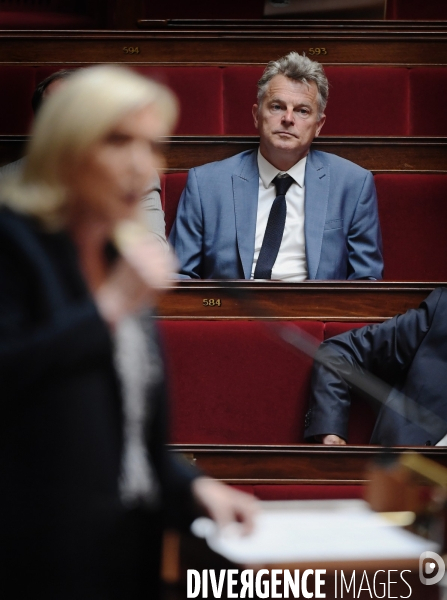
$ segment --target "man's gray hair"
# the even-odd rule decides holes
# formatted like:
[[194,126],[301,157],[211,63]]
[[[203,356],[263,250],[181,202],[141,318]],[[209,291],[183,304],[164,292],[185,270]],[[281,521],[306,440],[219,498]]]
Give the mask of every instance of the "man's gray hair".
[[319,117],[323,114],[327,103],[329,92],[329,84],[323,68],[321,64],[308,58],[304,55],[301,55],[294,51],[288,54],[275,61],[269,62],[262,76],[258,82],[258,91],[257,95],[259,107],[261,104],[271,79],[277,75],[283,75],[295,81],[299,81],[306,83],[315,82],[318,90],[318,95]]

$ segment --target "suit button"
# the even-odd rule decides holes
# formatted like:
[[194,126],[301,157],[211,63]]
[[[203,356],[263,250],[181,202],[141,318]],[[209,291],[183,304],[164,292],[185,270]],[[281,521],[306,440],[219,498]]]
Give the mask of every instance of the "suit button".
[[425,445],[427,446],[431,446],[432,445],[430,440],[429,440],[427,441],[426,441]]

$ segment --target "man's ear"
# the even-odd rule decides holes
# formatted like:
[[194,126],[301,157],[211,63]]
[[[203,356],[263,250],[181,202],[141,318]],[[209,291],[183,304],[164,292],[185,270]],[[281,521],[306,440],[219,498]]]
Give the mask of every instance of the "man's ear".
[[326,115],[324,114],[322,115],[317,128],[316,135],[315,137],[318,137],[322,128],[324,124],[326,119]]
[[258,127],[258,110],[259,108],[257,104],[254,104],[252,108],[252,114],[254,122],[254,125],[257,130]]

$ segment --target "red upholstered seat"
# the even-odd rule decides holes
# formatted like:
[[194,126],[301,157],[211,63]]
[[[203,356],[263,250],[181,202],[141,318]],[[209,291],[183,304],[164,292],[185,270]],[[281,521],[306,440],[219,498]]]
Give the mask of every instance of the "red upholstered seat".
[[445,109],[445,92],[447,88],[447,69],[442,67],[438,68],[414,68],[409,71],[410,77],[409,133],[409,135],[416,136],[447,136],[447,113]]
[[382,228],[384,251],[384,275],[387,280],[410,281],[447,281],[447,237],[446,233],[447,215],[447,175],[391,174],[375,175],[379,206],[379,214]]
[[408,87],[408,70],[401,68],[362,67],[327,67],[325,70],[330,84],[329,99],[326,111],[327,119],[322,131],[322,135],[359,135],[372,136],[393,135],[397,136],[406,135],[408,131],[407,122],[409,96]]
[[32,118],[32,113],[31,100],[35,85],[34,74],[34,69],[31,67],[15,66],[0,66],[0,87],[2,91],[0,98],[0,134],[27,134]]
[[447,3],[443,0],[387,0],[387,5],[386,18],[400,20],[443,20],[447,19]]
[[[408,115],[409,95],[408,70],[400,68],[360,67],[326,67],[326,71],[330,84],[329,100],[326,111],[327,119],[322,131],[322,135],[408,135]],[[263,67],[228,67],[223,70],[224,119],[224,133],[229,134],[241,134],[252,135],[256,134],[251,113],[252,107],[256,100],[257,83],[263,72]]]
[[[172,401],[172,442],[179,443],[270,444],[284,444],[303,442],[304,418],[307,408],[312,361],[275,338],[266,329],[264,324],[259,322],[185,321],[162,321],[161,327],[165,342]],[[313,335],[319,343],[323,338],[323,324],[319,322],[290,323],[290,327],[303,330]]]
[[178,136],[191,134],[200,135],[219,135],[223,133],[222,75],[220,68],[216,67],[136,67],[135,70],[143,74],[154,78],[170,87],[180,100],[180,119],[175,132]]
[[256,135],[257,131],[254,126],[252,115],[252,106],[256,103],[257,89],[257,83],[263,72],[264,67],[228,67],[223,70],[224,133],[228,135],[239,134],[252,135]]
[[163,178],[162,195],[162,204],[165,212],[166,234],[168,236],[174,222],[180,197],[183,190],[186,184],[187,173],[182,172],[180,173],[174,173],[168,174]]

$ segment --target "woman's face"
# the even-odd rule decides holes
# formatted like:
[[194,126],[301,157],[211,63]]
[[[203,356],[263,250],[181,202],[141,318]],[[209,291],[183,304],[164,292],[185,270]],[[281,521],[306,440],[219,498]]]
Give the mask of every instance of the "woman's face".
[[68,183],[71,192],[72,206],[77,218],[81,217],[99,221],[112,227],[120,220],[132,218],[136,215],[141,200],[154,174],[154,168],[161,166],[162,161],[157,149],[157,139],[168,132],[157,111],[150,106],[142,109],[128,114],[102,139],[92,145],[78,164],[71,172]]

